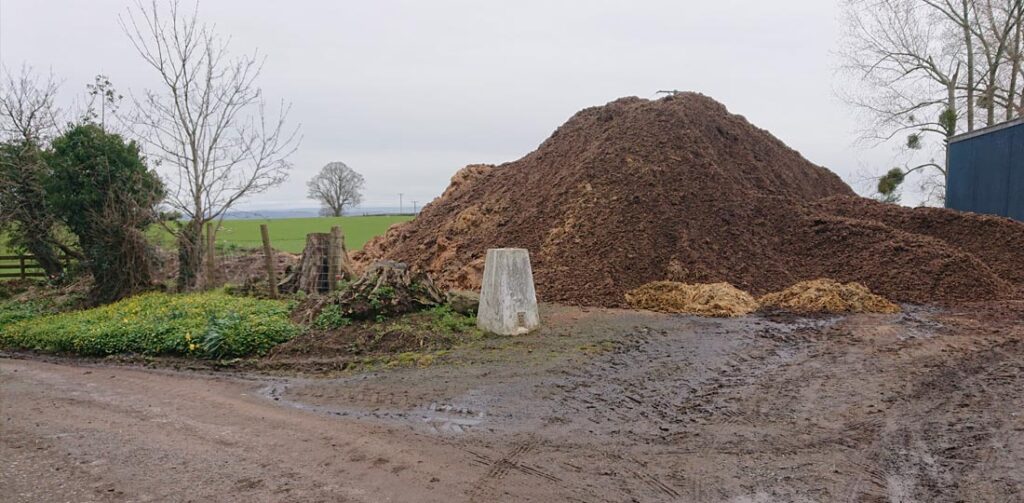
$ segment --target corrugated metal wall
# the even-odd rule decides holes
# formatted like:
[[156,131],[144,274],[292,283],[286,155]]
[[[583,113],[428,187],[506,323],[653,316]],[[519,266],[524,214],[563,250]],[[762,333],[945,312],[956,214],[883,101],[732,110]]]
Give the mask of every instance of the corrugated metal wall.
[[953,138],[949,146],[948,157],[948,172],[946,206],[953,209],[1006,216],[1024,221],[1024,120],[1011,123]]

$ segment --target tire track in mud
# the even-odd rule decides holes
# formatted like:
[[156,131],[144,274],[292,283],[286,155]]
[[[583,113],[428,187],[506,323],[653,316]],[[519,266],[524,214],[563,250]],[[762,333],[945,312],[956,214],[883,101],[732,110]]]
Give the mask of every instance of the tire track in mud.
[[[468,463],[484,471],[466,493],[474,501],[496,501],[507,495],[546,491],[564,501],[714,501],[734,499],[794,501],[953,501],[946,495],[974,486],[994,500],[1011,500],[1016,482],[1010,469],[1002,482],[992,482],[982,473],[1019,459],[1022,450],[985,457],[984,449],[998,433],[1004,438],[1020,435],[1024,424],[987,411],[984,420],[972,420],[970,410],[997,405],[1001,396],[1020,402],[1024,350],[992,334],[948,330],[927,311],[909,308],[906,314],[888,318],[864,316],[810,319],[671,320],[623,328],[603,351],[539,373],[513,375],[499,385],[474,385],[474,395],[452,395],[390,417],[400,422],[413,422],[470,454]],[[486,409],[487,425],[453,428],[463,420],[476,421]],[[371,394],[370,404],[392,401]]]
[[[966,358],[949,366],[942,366],[927,375],[888,412],[889,420],[877,439],[863,455],[863,460],[882,469],[874,477],[875,492],[853,487],[847,488],[850,501],[862,496],[891,498],[903,495],[910,500],[933,501],[962,501],[966,498],[978,500],[1008,501],[1020,496],[1020,482],[1014,487],[1004,487],[991,482],[992,452],[989,442],[1005,420],[994,414],[976,414],[974,410],[994,408],[995,402],[1011,400],[1020,403],[1020,386],[1024,370],[1024,345],[1019,339],[989,341]],[[984,481],[966,493],[962,483],[978,472],[985,474]],[[1017,463],[1024,461],[1024,452],[1010,453]]]
[[[695,424],[704,424],[715,418],[756,424],[759,419],[739,410],[736,401],[727,395],[729,391],[758,381],[760,377],[797,358],[800,348],[807,345],[807,341],[790,339],[786,341],[740,336],[731,332],[727,322],[705,322],[704,334],[709,338],[720,336],[733,338],[725,343],[698,342],[696,350],[693,337],[675,337],[668,332],[642,328],[624,337],[611,352],[574,369],[564,371],[562,379],[552,385],[560,390],[552,415],[564,414],[594,424],[590,428],[611,428],[610,433],[621,433],[646,439],[668,437]],[[785,330],[784,326],[770,326],[764,330]]]
[[[561,390],[553,401],[551,415],[565,420],[551,421],[552,428],[567,428],[580,434],[597,435],[620,448],[622,452],[599,449],[593,453],[601,459],[588,470],[590,477],[610,475],[617,480],[623,500],[660,501],[709,501],[713,482],[679,469],[679,459],[704,459],[706,454],[715,453],[726,435],[709,435],[709,441],[678,443],[677,438],[692,434],[695,429],[727,428],[734,423],[754,427],[764,420],[762,413],[752,414],[742,401],[730,395],[731,391],[756,383],[773,370],[798,360],[812,343],[798,333],[800,325],[745,320],[698,321],[700,336],[695,338],[689,329],[685,335],[651,328],[639,328],[621,338],[612,350],[580,366],[564,371],[557,382],[548,384]],[[616,501],[612,496],[597,494],[595,500]],[[750,326],[763,333],[759,336],[750,335]],[[765,397],[755,394],[757,404],[761,404]]]
[[[650,489],[664,497],[677,498],[681,496],[680,492],[666,483],[649,469],[649,464],[631,456],[623,456],[610,452],[605,452],[605,456],[612,460],[617,462],[618,465],[625,466],[628,474],[634,479],[645,485]],[[641,469],[633,468],[635,466]]]
[[466,492],[471,501],[496,501],[502,480],[513,470],[531,476],[540,478],[557,485],[562,482],[562,479],[541,468],[524,462],[522,458],[526,456],[541,443],[536,437],[531,439],[514,443],[510,450],[496,459],[471,449],[463,447],[461,448],[473,456],[472,463],[488,467],[484,475]]
[[[1024,371],[1005,353],[1020,355],[1021,351],[1009,352],[1006,343],[970,346],[965,353],[955,344],[963,344],[928,316],[915,312],[896,319],[856,318],[818,321],[786,331],[770,325],[753,338],[729,327],[729,323],[707,326],[708,333],[741,338],[742,342],[706,356],[689,350],[693,342],[643,328],[629,335],[609,353],[564,374],[556,402],[580,429],[645,449],[631,449],[644,459],[656,458],[658,449],[672,447],[701,459],[726,464],[721,473],[707,473],[702,485],[693,483],[693,465],[674,460],[646,472],[636,458],[608,457],[611,464],[620,468],[620,476],[640,481],[645,490],[623,486],[623,492],[657,500],[686,499],[699,501],[709,496],[701,487],[715,487],[719,496],[769,494],[784,499],[807,497],[840,500],[936,500],[957,487],[948,474],[982,462],[955,460],[954,455],[976,452],[991,434],[956,430],[956,423],[938,424],[931,417],[946,415],[958,405],[957,388],[976,398],[979,390],[994,398],[1006,387],[1020,384]],[[928,432],[933,429],[950,430],[939,438],[954,439],[958,446],[937,445]],[[752,478],[738,474],[751,470],[764,472]],[[942,369],[954,363],[955,373]],[[982,427],[990,432],[999,425]],[[811,456],[817,464],[804,463]]]

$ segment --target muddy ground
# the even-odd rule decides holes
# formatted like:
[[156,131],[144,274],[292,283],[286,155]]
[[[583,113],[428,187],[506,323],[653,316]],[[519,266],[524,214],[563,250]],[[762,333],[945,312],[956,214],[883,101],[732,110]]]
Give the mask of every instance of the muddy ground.
[[899,315],[863,315],[806,319],[766,315],[722,320],[622,311],[545,306],[546,328],[528,337],[483,339],[454,351],[426,368],[402,368],[328,377],[292,377],[176,371],[17,358],[0,359],[0,501],[732,501],[1021,501],[1024,481],[1024,302],[950,310],[914,307]]

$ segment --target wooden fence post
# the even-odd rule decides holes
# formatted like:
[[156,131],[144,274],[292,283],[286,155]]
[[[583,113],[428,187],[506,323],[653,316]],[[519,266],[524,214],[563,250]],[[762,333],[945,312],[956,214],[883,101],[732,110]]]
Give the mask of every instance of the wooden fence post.
[[342,244],[342,235],[340,226],[332,226],[330,234],[328,257],[328,289],[330,293],[336,290],[340,261],[340,251]]
[[270,297],[274,299],[278,298],[277,280],[274,265],[274,257],[269,234],[268,226],[261,223],[260,228],[263,245],[263,249],[268,277]]
[[212,222],[207,222],[206,226],[207,248],[206,252],[207,256],[206,268],[207,284],[207,289],[211,289],[215,288],[215,280],[214,276],[216,271],[215,256],[215,237]]
[[355,280],[356,278],[355,272],[349,257],[345,243],[345,237],[343,231],[339,236],[339,245],[338,243],[339,257],[338,274],[345,279],[349,281]]

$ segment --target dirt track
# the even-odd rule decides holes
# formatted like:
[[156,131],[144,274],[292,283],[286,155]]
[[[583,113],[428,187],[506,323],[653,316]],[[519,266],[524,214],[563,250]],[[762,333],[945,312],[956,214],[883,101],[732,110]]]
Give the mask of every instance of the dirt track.
[[0,499],[7,501],[969,501],[1019,501],[1024,490],[1024,305],[1002,305],[984,310],[948,313],[916,308],[904,314],[803,320],[758,317],[712,320],[618,311],[547,308],[545,330],[525,338],[487,340],[451,354],[450,362],[423,369],[406,369],[328,379],[226,376],[0,359]]

